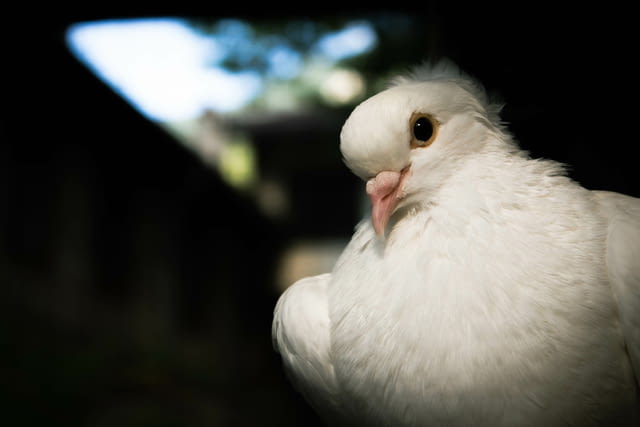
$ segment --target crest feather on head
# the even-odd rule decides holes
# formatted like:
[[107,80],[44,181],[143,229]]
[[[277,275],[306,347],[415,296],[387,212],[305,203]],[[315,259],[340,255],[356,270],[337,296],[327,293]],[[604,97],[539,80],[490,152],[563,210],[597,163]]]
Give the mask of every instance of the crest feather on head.
[[389,83],[389,87],[398,86],[422,82],[451,82],[456,84],[465,90],[480,102],[492,119],[500,123],[499,114],[505,104],[489,97],[483,85],[477,80],[468,74],[462,71],[455,63],[448,59],[441,59],[436,61],[426,61],[419,65],[411,68],[407,73],[399,75],[391,79]]

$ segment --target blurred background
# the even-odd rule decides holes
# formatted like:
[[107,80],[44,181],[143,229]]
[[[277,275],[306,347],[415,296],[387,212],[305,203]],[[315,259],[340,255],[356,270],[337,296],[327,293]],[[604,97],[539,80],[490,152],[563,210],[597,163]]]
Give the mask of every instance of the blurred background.
[[92,8],[17,10],[0,17],[2,96],[0,123],[0,388],[2,425],[95,426],[313,426],[321,423],[287,381],[270,341],[271,312],[281,291],[299,277],[328,270],[366,210],[362,184],[343,166],[338,147],[340,127],[354,106],[383,87],[389,77],[427,59],[447,57],[481,80],[490,92],[507,103],[502,116],[523,147],[535,157],[553,158],[569,165],[571,176],[588,188],[614,190],[640,197],[635,152],[635,92],[635,30],[625,22],[626,11],[606,6],[562,12],[538,2],[503,8],[445,2],[422,3],[421,7],[306,9],[301,5],[214,5],[185,1],[180,8]]

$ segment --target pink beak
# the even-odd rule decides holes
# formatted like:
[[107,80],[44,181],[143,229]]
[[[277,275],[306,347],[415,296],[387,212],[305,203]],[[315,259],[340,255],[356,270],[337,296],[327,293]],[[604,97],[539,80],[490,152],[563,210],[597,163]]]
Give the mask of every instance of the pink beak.
[[371,217],[373,226],[376,233],[381,236],[384,235],[385,228],[398,203],[403,196],[402,185],[410,167],[406,167],[401,172],[389,171],[382,171],[366,182],[366,191],[372,203],[372,213]]

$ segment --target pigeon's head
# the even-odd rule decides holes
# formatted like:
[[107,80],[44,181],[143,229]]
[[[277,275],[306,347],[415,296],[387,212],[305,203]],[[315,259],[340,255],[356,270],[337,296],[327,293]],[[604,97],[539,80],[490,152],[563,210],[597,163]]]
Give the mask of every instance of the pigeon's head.
[[409,76],[396,78],[390,88],[371,97],[355,108],[342,128],[340,148],[346,164],[354,173],[367,182],[366,189],[372,203],[372,220],[376,233],[383,235],[389,218],[401,207],[428,202],[430,196],[452,176],[460,162],[479,151],[490,136],[500,134],[499,107],[488,102],[482,87],[464,75],[451,62],[441,62],[435,65],[426,65],[416,69]]

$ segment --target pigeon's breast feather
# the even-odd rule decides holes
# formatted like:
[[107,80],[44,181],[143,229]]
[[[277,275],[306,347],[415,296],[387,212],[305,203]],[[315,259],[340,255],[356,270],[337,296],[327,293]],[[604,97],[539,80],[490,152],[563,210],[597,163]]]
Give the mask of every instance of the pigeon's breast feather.
[[462,409],[470,418],[483,416],[489,424],[505,404],[520,405],[520,413],[529,411],[531,405],[550,405],[560,411],[569,409],[558,402],[595,398],[612,385],[602,382],[601,377],[616,380],[622,389],[628,386],[629,367],[621,348],[622,340],[599,246],[603,242],[597,232],[575,231],[575,226],[558,221],[548,226],[565,232],[561,239],[549,239],[541,225],[539,230],[527,231],[516,217],[489,225],[481,215],[465,216],[437,210],[409,216],[396,225],[387,242],[377,239],[367,221],[362,224],[334,270],[329,288],[329,304],[336,375],[351,399],[364,405],[372,405],[371,411],[402,407],[414,417],[441,415],[446,419]]

